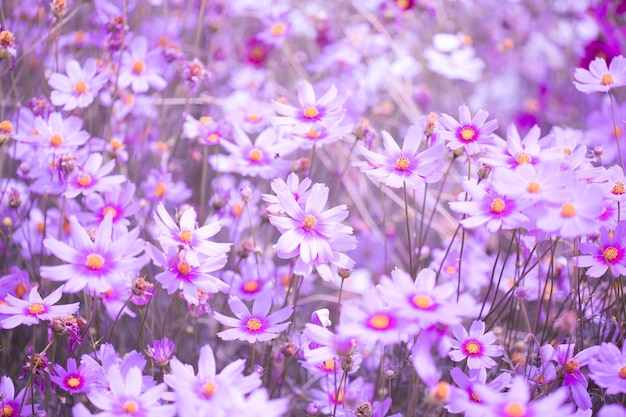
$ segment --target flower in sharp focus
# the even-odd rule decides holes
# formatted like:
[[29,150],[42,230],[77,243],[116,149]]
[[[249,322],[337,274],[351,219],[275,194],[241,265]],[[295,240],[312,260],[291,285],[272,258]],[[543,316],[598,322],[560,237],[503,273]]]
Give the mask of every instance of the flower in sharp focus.
[[166,366],[169,362],[173,354],[175,346],[174,342],[169,340],[166,336],[162,338],[164,339],[154,340],[153,341],[152,345],[147,345],[146,354],[159,366]]
[[267,341],[275,338],[290,325],[290,321],[285,322],[291,315],[293,311],[293,306],[288,306],[269,314],[272,304],[271,297],[259,297],[253,304],[252,313],[239,298],[231,296],[228,302],[231,311],[235,314],[236,318],[229,317],[216,312],[214,313],[216,320],[222,324],[231,328],[217,333],[220,338],[227,341],[236,339],[253,343],[257,341]]
[[456,362],[460,362],[467,358],[467,364],[469,369],[479,369],[484,370],[494,367],[497,363],[491,358],[503,356],[503,347],[494,344],[498,338],[492,331],[485,333],[485,322],[476,320],[472,323],[469,334],[461,324],[456,325],[452,327],[452,332],[455,338],[451,342],[453,350],[449,353],[449,357]]
[[413,124],[408,130],[401,149],[391,135],[385,131],[381,131],[385,153],[379,154],[363,147],[359,148],[361,153],[370,163],[372,167],[364,170],[367,175],[393,188],[401,188],[405,183],[409,188],[418,189],[422,184],[436,182],[441,179],[443,163],[443,148],[442,144],[437,144],[420,153],[418,150],[424,136],[423,131]]
[[101,193],[111,191],[114,185],[120,184],[126,181],[126,177],[120,174],[116,175],[107,175],[116,167],[114,158],[103,165],[103,158],[101,154],[97,153],[91,153],[81,168],[74,169],[67,179],[67,188],[63,196],[70,198],[74,198],[81,194],[88,195],[96,192]]
[[63,106],[63,110],[67,111],[72,110],[78,107],[83,108],[88,107],[94,100],[98,92],[107,82],[110,75],[106,72],[97,73],[97,64],[95,59],[89,57],[86,61],[82,69],[79,63],[74,60],[67,61],[66,68],[67,75],[59,73],[53,73],[49,79],[49,83],[53,90],[50,95],[51,103],[56,106]]
[[31,409],[31,404],[27,404],[23,399],[26,394],[26,387],[15,396],[15,387],[10,377],[6,376],[2,376],[0,379],[0,412],[3,417],[21,416],[22,415],[20,407],[22,403],[24,403],[23,410],[26,411]]
[[60,364],[55,364],[54,368],[56,375],[51,376],[51,381],[57,385],[62,389],[72,394],[83,393],[88,393],[91,389],[91,385],[96,382],[100,374],[97,368],[92,367],[89,362],[82,362],[78,368],[76,365],[76,360],[73,358],[67,358],[67,369],[64,369]]
[[588,267],[586,274],[591,277],[597,278],[602,276],[609,269],[614,278],[626,274],[626,221],[620,221],[614,231],[609,231],[604,228],[601,229],[599,238],[597,243],[583,242],[579,242],[579,249],[583,255],[574,257],[574,262],[577,267],[583,268]]
[[27,300],[23,300],[8,294],[5,299],[6,304],[0,304],[0,314],[4,314],[9,315],[0,321],[0,327],[7,329],[11,329],[23,324],[28,326],[38,324],[40,320],[51,320],[57,317],[65,317],[73,314],[77,312],[79,307],[79,303],[75,303],[66,305],[54,305],[60,300],[63,290],[63,286],[60,286],[46,297],[42,299],[38,291],[37,287],[33,287],[30,292]]
[[449,141],[447,146],[453,150],[464,148],[470,156],[482,152],[481,146],[493,144],[493,139],[491,135],[498,127],[498,122],[494,119],[487,121],[489,114],[486,110],[479,110],[472,119],[469,109],[465,104],[458,107],[459,117],[459,122],[447,114],[442,114],[439,120],[440,124],[445,130],[441,129],[436,131],[443,140]]
[[620,55],[613,58],[608,66],[606,60],[600,57],[595,58],[589,65],[589,69],[577,68],[574,73],[574,85],[580,91],[588,94],[595,92],[608,92],[614,88],[626,85],[626,58]]

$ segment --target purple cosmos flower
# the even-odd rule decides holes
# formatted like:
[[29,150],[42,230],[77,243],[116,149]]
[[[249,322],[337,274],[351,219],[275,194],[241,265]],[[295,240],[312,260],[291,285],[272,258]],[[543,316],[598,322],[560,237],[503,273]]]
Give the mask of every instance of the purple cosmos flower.
[[348,382],[337,391],[337,382],[333,383],[327,383],[323,379],[320,384],[320,389],[312,389],[310,393],[312,397],[312,401],[317,404],[322,415],[331,415],[335,414],[336,417],[346,417],[355,415],[350,411],[355,409],[360,400],[371,401],[374,396],[374,385],[362,377],[358,377]]
[[[286,188],[290,191],[295,201],[304,209],[306,206],[306,201],[310,192],[309,188],[313,182],[308,178],[303,178],[301,182],[298,175],[292,172],[288,176],[286,182],[279,178],[278,178],[273,181],[271,185],[273,191],[277,194],[277,190],[282,190]],[[271,214],[277,215],[284,213],[284,212],[277,196],[270,194],[263,194],[262,199],[270,204],[265,209]]]
[[42,299],[38,291],[37,287],[33,287],[30,292],[27,300],[23,300],[8,294],[4,300],[8,305],[0,304],[0,314],[5,314],[9,316],[0,321],[1,328],[11,329],[23,324],[28,326],[37,324],[42,320],[51,320],[57,317],[67,317],[77,312],[79,308],[79,303],[74,303],[66,305],[55,305],[61,298],[63,291],[63,286],[60,286],[46,297]]
[[485,385],[488,387],[489,391],[495,392],[499,392],[509,385],[511,375],[507,373],[502,373],[497,377],[488,383],[486,381],[486,374],[475,370],[469,370],[469,377],[460,369],[455,367],[450,370],[451,377],[458,387],[453,387],[448,403],[445,408],[450,412],[455,414],[465,412],[465,416],[474,416],[484,414],[485,406],[483,400],[476,391],[476,388]]
[[586,273],[588,276],[596,278],[601,277],[609,268],[613,277],[617,277],[626,274],[626,221],[620,221],[614,231],[609,232],[605,227],[601,229],[599,239],[597,243],[587,243],[583,242],[579,243],[579,248],[583,256],[578,256],[574,258],[575,265],[582,268],[589,267]]
[[114,186],[100,194],[96,193],[91,194],[87,197],[85,206],[93,213],[92,221],[98,224],[102,222],[107,214],[111,212],[114,231],[125,232],[130,224],[129,219],[140,211],[141,207],[141,202],[136,200],[135,193],[136,187],[133,182],[128,181],[122,186]]
[[239,298],[231,296],[228,302],[230,308],[237,318],[232,318],[216,312],[214,314],[217,321],[224,325],[232,328],[219,332],[218,335],[221,339],[228,341],[233,340],[241,340],[251,343],[267,341],[275,338],[290,325],[291,321],[283,322],[291,316],[293,310],[293,306],[288,306],[268,315],[272,305],[272,301],[270,297],[258,297],[255,301],[251,312]]
[[173,354],[175,346],[174,342],[169,340],[166,336],[162,339],[158,340],[153,340],[152,346],[147,344],[146,353],[158,366],[166,366],[169,362]]
[[448,147],[453,150],[465,148],[470,156],[482,152],[481,146],[485,145],[489,145],[493,143],[492,133],[498,128],[498,124],[496,120],[487,120],[489,113],[484,110],[479,110],[477,114],[472,119],[467,105],[462,105],[458,107],[459,115],[459,121],[446,114],[442,114],[439,121],[446,130],[439,130],[438,133],[442,139],[449,141]]
[[31,408],[31,404],[25,403],[23,408],[21,411],[20,409],[24,396],[27,395],[26,388],[22,389],[15,397],[15,387],[10,377],[6,376],[2,376],[0,379],[0,411],[2,416],[8,416],[6,417],[26,415],[26,409],[30,414]]
[[308,341],[304,350],[304,356],[307,362],[311,364],[316,365],[330,361],[336,361],[345,356],[354,354],[356,343],[354,337],[334,333],[324,327],[310,323],[306,323],[303,335],[304,339]]
[[498,338],[492,331],[485,333],[485,322],[476,319],[472,324],[469,334],[461,324],[456,325],[452,327],[452,332],[456,340],[452,340],[451,343],[453,350],[449,353],[449,357],[455,362],[459,362],[467,358],[467,364],[469,369],[476,369],[485,370],[494,367],[497,363],[491,358],[503,356],[503,350],[501,346],[493,345]]
[[83,120],[73,115],[64,120],[60,113],[55,112],[50,114],[46,121],[41,116],[35,119],[34,133],[29,137],[23,139],[24,142],[36,144],[45,157],[52,155],[57,156],[69,152],[73,152],[81,145],[85,144],[89,138],[89,134],[82,129]]
[[54,73],[50,76],[49,81],[50,86],[54,89],[50,94],[50,98],[53,105],[58,106],[64,106],[63,110],[67,111],[72,110],[78,107],[83,108],[87,107],[92,103],[98,92],[107,82],[110,75],[106,72],[101,72],[97,74],[97,64],[95,59],[89,58],[82,69],[77,61],[73,60],[67,61],[66,68],[67,75],[59,73]]
[[417,152],[424,136],[416,125],[412,125],[408,130],[401,149],[391,135],[385,131],[381,132],[385,151],[384,155],[369,150],[364,147],[360,147],[360,152],[371,163],[371,168],[363,171],[370,177],[381,182],[390,187],[401,188],[405,184],[411,188],[416,189],[425,183],[431,183],[439,181],[442,175],[443,159],[443,148],[442,144],[437,144],[420,153]]
[[121,88],[126,88],[130,86],[135,93],[144,93],[148,91],[150,87],[158,91],[162,90],[167,86],[167,82],[161,75],[163,68],[165,64],[161,52],[158,48],[148,52],[147,47],[147,39],[142,36],[137,36],[132,40],[128,51],[122,53],[121,65],[118,78],[118,86]]
[[606,389],[606,394],[611,395],[622,393],[626,393],[626,343],[623,344],[621,350],[617,346],[612,343],[602,343],[596,352],[595,357],[591,358],[588,366],[590,372],[589,377],[599,386]]
[[111,160],[103,165],[103,158],[101,154],[97,153],[91,153],[81,168],[77,167],[69,176],[67,180],[67,188],[63,196],[70,198],[74,198],[81,194],[85,195],[89,195],[95,192],[103,193],[111,190],[114,185],[120,184],[126,181],[125,175],[107,175],[115,168],[115,160]]
[[141,187],[145,194],[145,198],[150,201],[163,201],[170,202],[174,204],[179,204],[191,197],[192,192],[187,186],[185,182],[181,181],[174,182],[172,179],[172,174],[162,169],[151,169],[146,180],[141,183]]
[[606,182],[601,182],[599,185],[602,189],[606,198],[620,202],[626,202],[626,177],[621,166],[615,165],[610,167],[596,179],[599,181],[606,180]]
[[528,164],[534,165],[540,162],[559,160],[563,160],[564,150],[555,147],[543,148],[540,145],[539,140],[541,132],[539,127],[536,125],[532,127],[523,139],[521,137],[515,125],[511,124],[507,130],[507,136],[505,141],[494,135],[494,146],[487,147],[488,151],[481,161],[492,166],[505,166],[512,168],[523,165]]
[[142,392],[145,385],[142,380],[142,371],[137,367],[130,367],[124,377],[118,366],[113,365],[108,369],[107,376],[109,390],[91,390],[87,395],[92,404],[103,411],[97,416],[106,417],[130,416],[135,417],[148,417],[156,415],[168,417],[173,417],[176,413],[175,405],[162,405],[160,401],[161,396],[168,389],[165,384],[156,385]]
[[626,415],[626,408],[625,408],[618,404],[607,404],[602,407],[598,413],[598,417],[622,417]]
[[183,132],[186,138],[193,140],[198,140],[200,144],[207,146],[211,146],[219,144],[222,139],[229,133],[229,130],[223,122],[216,121],[212,118],[208,116],[203,116],[197,119],[187,113],[183,127]]
[[138,256],[144,247],[144,241],[138,238],[140,229],[136,228],[112,241],[112,214],[108,214],[96,230],[94,241],[73,215],[69,219],[73,247],[52,237],[45,238],[44,244],[53,255],[68,263],[63,265],[47,266],[40,267],[41,276],[52,281],[66,281],[64,289],[70,293],[77,292],[85,288],[90,292],[96,294],[107,291],[112,283],[119,279],[120,275],[137,273],[148,261],[147,255]]
[[581,68],[576,68],[574,75],[575,80],[574,85],[580,91],[588,94],[595,92],[608,92],[614,88],[626,85],[626,58],[620,55],[613,58],[608,67],[606,60],[600,57],[595,58],[589,65],[589,70]]
[[58,364],[55,364],[54,369],[57,375],[51,376],[51,381],[56,384],[62,389],[72,394],[83,393],[89,393],[92,385],[96,382],[100,374],[99,370],[92,366],[90,362],[82,361],[79,367],[76,366],[76,360],[73,358],[67,358],[67,370]]

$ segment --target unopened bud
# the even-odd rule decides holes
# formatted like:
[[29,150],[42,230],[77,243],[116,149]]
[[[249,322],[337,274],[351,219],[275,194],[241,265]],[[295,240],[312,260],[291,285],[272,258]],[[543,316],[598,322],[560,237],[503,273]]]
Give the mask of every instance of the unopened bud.
[[143,295],[149,290],[153,287],[153,285],[147,281],[146,281],[144,277],[140,276],[138,276],[133,283],[132,288],[131,290],[134,295],[139,296]]
[[310,417],[314,417],[320,414],[320,408],[315,403],[311,403],[307,406],[306,411],[307,415]]
[[252,191],[250,187],[246,185],[241,187],[240,186],[239,193],[240,196],[244,202],[249,202],[252,196]]
[[352,272],[352,270],[347,268],[339,268],[338,271],[339,276],[343,279],[345,279],[349,278]]
[[484,163],[482,163],[478,171],[478,176],[481,180],[484,179],[488,178],[493,168],[492,166]]
[[357,417],[372,417],[373,413],[372,404],[367,401],[361,401],[356,407],[354,412]]

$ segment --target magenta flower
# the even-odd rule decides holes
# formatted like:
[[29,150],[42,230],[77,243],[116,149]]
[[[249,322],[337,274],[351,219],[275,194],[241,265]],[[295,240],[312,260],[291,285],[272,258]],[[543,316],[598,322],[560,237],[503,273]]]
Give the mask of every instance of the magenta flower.
[[89,58],[82,69],[77,61],[73,60],[67,61],[66,68],[67,75],[59,73],[53,73],[49,79],[49,85],[54,89],[50,95],[51,103],[56,106],[64,106],[63,110],[67,111],[72,110],[78,107],[83,108],[87,107],[92,103],[100,89],[106,84],[109,79],[109,74],[106,72],[97,73],[97,64],[95,59]]
[[604,228],[601,229],[600,236],[597,243],[579,242],[579,249],[583,255],[574,258],[575,265],[580,268],[589,267],[586,273],[588,276],[596,278],[601,277],[609,269],[613,277],[617,277],[621,275],[626,275],[626,221],[620,221],[614,231],[610,232]]
[[442,175],[443,161],[443,148],[442,144],[437,144],[420,153],[417,152],[424,136],[416,125],[412,125],[406,133],[401,150],[391,135],[385,131],[381,131],[385,154],[376,153],[364,147],[360,147],[360,152],[370,162],[371,168],[363,170],[367,175],[374,179],[379,181],[392,188],[401,188],[405,184],[411,188],[416,189],[425,183],[431,183],[439,181]]
[[588,366],[590,372],[589,377],[599,386],[606,389],[606,394],[611,395],[622,393],[626,393],[626,343],[623,344],[621,350],[617,346],[612,343],[602,343],[597,351],[595,356],[590,361]]
[[113,186],[125,182],[127,178],[123,175],[108,175],[115,167],[115,160],[111,160],[103,165],[103,158],[101,154],[97,153],[92,153],[85,162],[82,167],[77,167],[69,176],[66,184],[67,188],[63,196],[70,198],[74,198],[81,194],[85,195],[89,195],[95,192],[103,193],[112,190]]
[[63,286],[60,286],[46,297],[42,299],[36,286],[31,289],[27,300],[23,300],[8,294],[5,299],[6,304],[0,304],[0,314],[9,315],[0,321],[1,328],[11,329],[21,325],[32,325],[37,324],[42,320],[52,320],[57,317],[67,317],[77,312],[79,308],[79,302],[66,305],[55,305],[61,298],[63,291]]
[[137,36],[132,40],[128,51],[123,52],[121,62],[118,79],[118,86],[121,88],[126,88],[130,86],[135,93],[144,93],[148,91],[150,87],[158,91],[162,90],[167,86],[167,82],[161,75],[165,63],[160,49],[154,49],[148,52],[147,47],[147,39],[142,36]]
[[175,346],[174,342],[169,340],[167,337],[163,337],[163,339],[157,340],[153,340],[152,345],[147,345],[146,351],[146,355],[152,359],[157,366],[166,366],[169,362],[172,357]]
[[126,274],[135,274],[148,262],[147,255],[137,256],[143,251],[144,241],[138,238],[139,234],[138,227],[112,241],[112,214],[108,214],[98,227],[95,233],[95,240],[91,239],[88,233],[73,215],[69,218],[72,246],[51,237],[45,238],[44,243],[45,247],[56,257],[66,262],[66,264],[40,267],[41,276],[52,281],[65,281],[65,291],[70,293],[77,292],[85,288],[92,293],[97,294],[107,291],[113,283],[117,281]]
[[608,67],[606,60],[600,57],[595,58],[589,65],[589,70],[581,68],[576,68],[574,75],[575,80],[574,85],[580,91],[588,94],[595,92],[608,92],[614,88],[626,85],[626,59],[621,55],[613,58]]
[[89,393],[93,384],[97,381],[100,374],[99,370],[88,363],[83,361],[79,367],[76,366],[76,360],[73,358],[67,358],[67,370],[58,364],[55,364],[54,368],[57,375],[51,376],[51,381],[57,385],[62,389],[72,394],[83,393]]
[[[2,376],[0,379],[0,412],[2,412],[2,416],[12,417],[13,416],[21,416],[31,412],[31,404],[23,400],[26,394],[27,396],[26,387],[21,390],[16,397],[15,392],[15,387],[10,377],[6,376]],[[20,408],[20,407],[24,401],[24,405],[22,409]]]
[[[273,191],[277,194],[277,190],[282,190],[286,188],[290,191],[294,199],[303,209],[306,205],[306,201],[310,192],[309,188],[313,182],[308,178],[303,178],[301,182],[299,176],[293,172],[288,175],[286,182],[279,178],[278,178],[273,181],[271,185]],[[277,215],[284,212],[277,196],[272,194],[263,194],[262,199],[270,205],[266,207],[268,213]]]
[[485,156],[481,158],[481,161],[492,166],[505,166],[512,168],[527,164],[534,165],[540,162],[551,161],[558,161],[563,160],[564,154],[563,149],[554,147],[544,148],[540,145],[539,141],[541,133],[540,128],[536,125],[532,127],[523,139],[521,137],[515,125],[511,124],[507,130],[507,136],[505,141],[494,135],[494,146],[489,146]]
[[275,338],[290,325],[291,321],[283,322],[291,316],[294,307],[290,305],[268,315],[272,305],[271,297],[258,297],[255,301],[251,312],[239,298],[231,296],[228,302],[230,308],[237,318],[229,317],[216,312],[214,314],[217,321],[224,325],[232,328],[219,332],[218,335],[221,339],[228,341],[233,340],[241,340],[251,343],[267,341]]
[[488,383],[486,381],[486,374],[473,370],[469,370],[469,377],[460,369],[455,367],[450,370],[451,377],[458,387],[453,387],[446,409],[450,412],[454,414],[465,412],[467,416],[481,415],[485,412],[486,406],[479,394],[476,391],[477,387],[481,387],[486,386],[486,390],[495,393],[499,392],[509,385],[511,377],[509,373],[502,373],[497,377]]
[[492,331],[485,333],[485,322],[476,319],[472,324],[469,334],[461,324],[452,326],[452,332],[456,340],[450,341],[453,349],[448,355],[454,362],[459,362],[467,358],[467,365],[469,369],[479,369],[484,370],[494,367],[497,363],[491,358],[503,356],[503,350],[501,346],[494,345],[498,337]]
[[493,143],[493,139],[491,135],[498,127],[497,120],[487,120],[489,113],[484,110],[479,110],[477,114],[472,119],[468,108],[465,104],[458,107],[459,115],[459,121],[446,114],[442,114],[440,120],[441,125],[447,130],[439,130],[438,133],[442,139],[449,141],[448,147],[453,150],[464,148],[470,156],[482,152],[481,146],[485,145],[489,145]]

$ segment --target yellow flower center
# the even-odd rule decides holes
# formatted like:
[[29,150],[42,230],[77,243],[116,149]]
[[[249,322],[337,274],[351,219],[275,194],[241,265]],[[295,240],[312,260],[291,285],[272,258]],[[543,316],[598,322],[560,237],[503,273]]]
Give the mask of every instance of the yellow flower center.
[[380,330],[384,330],[390,327],[391,324],[391,320],[389,315],[380,313],[372,316],[369,320],[369,324],[373,329]]
[[572,204],[568,203],[567,203],[562,206],[561,213],[563,217],[569,218],[574,216],[576,212],[576,210]]
[[303,110],[303,114],[305,118],[312,119],[316,118],[319,114],[319,112],[315,106],[308,106]]
[[450,388],[449,383],[448,383],[444,381],[440,381],[437,385],[434,392],[434,396],[439,400],[441,401],[445,400],[449,397],[450,393]]
[[521,153],[516,157],[516,161],[518,165],[530,163],[532,159],[529,155],[525,153]]
[[448,274],[452,274],[457,272],[457,268],[454,266],[450,265],[446,267],[445,270]]
[[90,185],[92,181],[90,176],[89,174],[85,174],[78,177],[77,182],[81,187],[85,187]]
[[465,346],[465,350],[469,355],[473,355],[477,354],[481,351],[480,346],[477,342],[473,341],[469,341]]
[[14,290],[17,297],[21,299],[27,291],[28,290],[25,284],[21,283],[20,283],[16,285],[15,290]]
[[258,281],[254,280],[250,280],[250,281],[245,282],[242,287],[243,291],[247,293],[253,293],[257,292],[260,286]]
[[525,415],[526,411],[525,407],[522,404],[515,402],[508,404],[505,410],[506,415],[512,417],[521,417]]
[[610,246],[605,249],[604,248],[603,254],[606,260],[606,261],[611,262],[615,260],[618,256],[619,252],[618,249],[613,246]]
[[310,231],[314,228],[317,222],[316,218],[311,215],[307,215],[304,220],[303,222],[303,226],[305,230]]
[[155,192],[154,193],[157,198],[162,198],[166,191],[166,187],[164,183],[160,182],[158,182],[155,188]]
[[335,361],[332,359],[328,359],[320,364],[320,368],[326,371],[330,371],[334,370],[335,366]]
[[93,270],[98,270],[102,268],[104,264],[104,260],[102,256],[98,254],[91,254],[87,256],[86,266],[90,269]]
[[334,392],[331,394],[331,399],[333,403],[342,404],[344,399],[345,393],[343,389],[341,390],[340,390],[337,396],[336,396]]
[[263,154],[259,149],[255,148],[253,148],[249,153],[249,159],[254,162],[258,162],[262,160]]
[[207,141],[211,143],[214,143],[218,141],[220,137],[219,135],[215,133],[211,133],[207,138]]
[[110,206],[106,206],[102,211],[103,218],[104,216],[105,218],[107,214],[112,214],[112,218],[115,219],[117,216],[117,210],[114,208]]
[[567,155],[571,155],[572,153],[572,152],[571,148],[570,148],[566,146],[564,148],[564,153]]
[[40,303],[36,302],[29,305],[28,310],[30,314],[37,315],[43,313],[45,309],[43,305]]
[[474,402],[479,403],[481,402],[481,398],[480,397],[477,393],[472,391],[472,393],[470,395],[470,399]]
[[208,381],[203,387],[203,392],[207,397],[211,397],[214,393],[215,392],[217,387],[216,383],[212,381]]
[[622,366],[624,367],[621,367],[619,373],[619,377],[623,379],[626,379],[626,366]]
[[207,116],[202,116],[201,118],[200,116],[199,122],[201,126],[204,126],[209,123],[213,121],[213,120],[211,117]]
[[139,408],[137,403],[131,400],[127,400],[124,405],[124,409],[123,407],[124,412],[130,414],[134,414],[138,412]]
[[537,193],[540,191],[540,187],[539,183],[535,182],[530,182],[527,189],[529,193]]
[[45,224],[43,221],[38,223],[36,228],[38,233],[43,233],[45,229]]
[[8,405],[4,405],[0,411],[1,412],[0,416],[5,417],[12,417],[14,414],[14,409],[12,406],[7,404]]
[[314,128],[310,128],[310,129],[307,133],[307,137],[311,139],[316,139],[321,136],[321,131],[315,130]]
[[617,181],[619,182],[616,182],[611,191],[613,194],[617,195],[621,195],[625,193],[626,191],[624,183]]
[[85,93],[88,89],[88,85],[83,81],[78,81],[75,86],[75,92],[80,95],[81,94]]
[[258,331],[261,329],[262,325],[261,321],[257,318],[253,317],[248,320],[246,324],[247,329],[254,332]]
[[570,359],[564,364],[564,369],[566,373],[571,374],[579,370],[579,364],[578,360],[574,359]]
[[255,123],[259,121],[261,119],[260,115],[256,114],[250,114],[245,118],[250,122]]
[[426,309],[430,308],[433,304],[431,299],[429,296],[423,295],[415,295],[411,300],[414,306],[421,309]]
[[276,23],[272,26],[270,31],[273,36],[279,36],[283,34],[285,32],[286,26],[284,23],[280,22],[279,22],[277,23]]
[[614,81],[613,76],[609,73],[607,73],[603,75],[601,79],[601,84],[606,86],[611,85],[615,82]]
[[130,94],[126,94],[124,98],[124,103],[129,106],[132,106],[134,103],[135,102],[134,97],[133,95],[129,93]]
[[505,208],[505,202],[500,198],[495,198],[492,202],[490,207],[492,212],[496,214],[499,214],[503,212]]
[[53,134],[55,135],[52,135],[49,141],[50,145],[54,147],[58,147],[62,145],[63,144],[63,140],[62,136],[58,134]]
[[476,136],[476,132],[474,128],[472,127],[463,127],[460,132],[460,139],[467,142],[474,140]]
[[235,218],[239,218],[243,212],[243,206],[240,204],[235,204],[235,205],[231,207],[230,212]]
[[5,134],[9,134],[13,132],[13,126],[11,122],[7,120],[4,120],[0,122],[0,132],[4,133]]
[[75,388],[81,385],[81,381],[80,377],[74,376],[72,376],[66,379],[66,385],[72,388]]
[[178,263],[177,268],[177,269],[180,275],[187,276],[191,271],[191,266],[185,261],[182,260]]
[[181,230],[179,234],[179,238],[182,242],[189,243],[192,239],[192,234],[190,230],[184,229],[185,230]]
[[144,71],[145,67],[145,65],[143,61],[139,60],[137,61],[135,61],[132,67],[132,71],[136,74],[140,74]]
[[400,171],[406,171],[409,167],[410,164],[409,159],[403,156],[399,158],[396,163],[396,168]]
[[119,140],[114,138],[110,140],[110,144],[113,151],[115,151],[120,150],[123,146],[122,142]]

